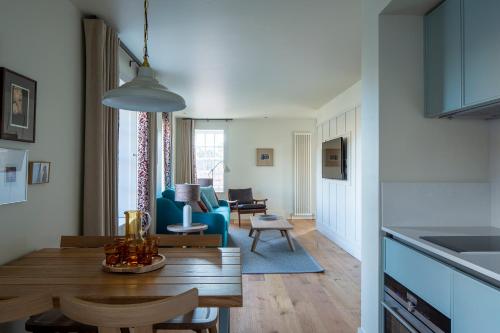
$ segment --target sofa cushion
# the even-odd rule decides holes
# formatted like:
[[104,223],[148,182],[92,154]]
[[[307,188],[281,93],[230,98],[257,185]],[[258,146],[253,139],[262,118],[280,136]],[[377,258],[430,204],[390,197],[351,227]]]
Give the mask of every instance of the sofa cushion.
[[229,189],[228,192],[228,196],[230,200],[237,200],[239,204],[253,204],[253,197],[252,190],[251,188],[247,188],[245,189]]
[[266,205],[262,204],[239,204],[238,207],[238,209],[243,210],[250,210],[261,209],[265,209],[266,207]]
[[208,212],[212,212],[214,211],[214,207],[211,204],[210,200],[209,200],[204,192],[201,192],[200,195],[201,200],[207,208]]
[[200,187],[200,192],[205,194],[205,195],[207,199],[210,203],[213,208],[218,208],[219,206],[218,200],[214,189],[213,186],[209,186],[207,187]]

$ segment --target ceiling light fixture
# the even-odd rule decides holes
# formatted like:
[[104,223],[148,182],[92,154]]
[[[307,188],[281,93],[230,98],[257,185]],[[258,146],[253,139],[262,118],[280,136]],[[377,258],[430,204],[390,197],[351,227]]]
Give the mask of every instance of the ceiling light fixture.
[[143,64],[139,68],[137,76],[131,81],[115,89],[106,92],[103,97],[102,102],[105,105],[114,108],[133,111],[148,112],[172,112],[182,110],[186,108],[185,100],[179,95],[170,91],[156,80],[154,70],[149,66],[148,51],[148,0],[144,0],[144,49]]

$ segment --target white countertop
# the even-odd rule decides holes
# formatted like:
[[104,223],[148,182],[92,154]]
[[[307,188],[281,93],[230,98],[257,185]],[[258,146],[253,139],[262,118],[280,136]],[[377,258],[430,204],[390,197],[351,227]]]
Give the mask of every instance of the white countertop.
[[459,268],[464,267],[472,272],[479,273],[479,275],[473,274],[480,278],[486,277],[494,281],[489,281],[500,287],[500,252],[477,252],[459,253],[419,238],[423,236],[500,236],[500,228],[488,227],[401,227],[391,226],[389,227],[382,227],[383,231],[390,234],[399,239],[420,249],[433,254],[444,259]]

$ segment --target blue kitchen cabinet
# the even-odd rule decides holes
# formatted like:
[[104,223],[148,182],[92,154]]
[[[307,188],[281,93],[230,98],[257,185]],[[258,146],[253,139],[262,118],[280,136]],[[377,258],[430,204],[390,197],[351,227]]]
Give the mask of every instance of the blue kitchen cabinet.
[[451,297],[452,269],[448,266],[391,238],[384,238],[384,272],[400,283],[444,314],[449,317],[451,316]]
[[453,301],[452,324],[452,332],[455,333],[496,332],[500,332],[500,291],[495,288],[459,272],[455,271],[453,274]]
[[464,105],[465,107],[493,101],[500,98],[500,21],[499,17],[500,11],[500,0],[463,0],[464,71]]
[[462,106],[462,52],[461,13],[462,8],[461,0],[447,0],[441,4],[425,17],[425,113],[427,117],[435,117],[453,111],[460,109]]

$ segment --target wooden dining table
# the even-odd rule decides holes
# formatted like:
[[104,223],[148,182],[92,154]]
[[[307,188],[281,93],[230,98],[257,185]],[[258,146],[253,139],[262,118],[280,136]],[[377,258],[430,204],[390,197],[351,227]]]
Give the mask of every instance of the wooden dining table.
[[166,257],[166,265],[158,270],[142,274],[130,274],[108,273],[103,271],[101,265],[104,258],[103,248],[47,248],[32,252],[20,258],[0,266],[0,298],[8,298],[36,293],[49,293],[54,301],[54,306],[58,306],[60,297],[68,295],[96,301],[120,304],[139,302],[174,296],[192,288],[198,288],[200,306],[220,308],[219,332],[229,332],[229,307],[241,307],[243,303],[240,248],[162,248],[158,251]]

